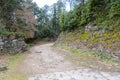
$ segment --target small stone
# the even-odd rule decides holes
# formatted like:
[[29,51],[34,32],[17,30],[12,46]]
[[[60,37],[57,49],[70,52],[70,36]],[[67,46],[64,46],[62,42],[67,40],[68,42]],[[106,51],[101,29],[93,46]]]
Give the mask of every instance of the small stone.
[[37,51],[39,52],[35,52],[38,53],[42,53],[42,51]]
[[7,68],[6,66],[0,66],[0,71],[4,71],[8,69]]
[[60,74],[60,77],[63,78],[63,76],[64,75]]
[[77,80],[75,78],[71,78],[70,80]]

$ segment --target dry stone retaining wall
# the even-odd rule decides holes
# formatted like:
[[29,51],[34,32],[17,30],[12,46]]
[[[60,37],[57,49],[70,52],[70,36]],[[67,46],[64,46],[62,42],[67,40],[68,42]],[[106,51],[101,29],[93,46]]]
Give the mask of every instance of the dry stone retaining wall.
[[58,44],[63,44],[73,48],[82,49],[90,49],[100,52],[107,53],[113,56],[118,56],[116,57],[120,58],[120,32],[114,32],[116,31],[111,32],[102,30],[97,30],[96,26],[94,27],[95,26],[91,27],[93,26],[87,26],[84,33],[80,33],[82,32],[75,30],[77,31],[71,32],[65,32],[61,33],[56,42]]
[[14,37],[14,39],[10,37],[0,37],[0,53],[10,53],[11,54],[20,53],[26,50],[26,45],[27,47],[26,43],[25,43],[23,38],[21,38],[15,39]]

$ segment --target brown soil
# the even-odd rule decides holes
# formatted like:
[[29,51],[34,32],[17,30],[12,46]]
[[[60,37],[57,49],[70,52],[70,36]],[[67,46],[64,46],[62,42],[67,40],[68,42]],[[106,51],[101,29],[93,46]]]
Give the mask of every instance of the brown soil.
[[9,57],[9,55],[7,54],[3,55],[0,55],[0,66],[2,66],[7,65],[7,61]]

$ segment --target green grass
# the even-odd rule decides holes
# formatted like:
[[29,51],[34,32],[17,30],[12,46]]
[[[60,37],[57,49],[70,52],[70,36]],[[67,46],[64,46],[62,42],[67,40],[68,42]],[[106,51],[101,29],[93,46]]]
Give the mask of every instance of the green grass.
[[92,54],[95,55],[99,56],[100,58],[106,60],[104,59],[108,60],[111,60],[113,57],[111,55],[103,53],[104,52],[95,51],[91,51]]
[[84,50],[72,48],[68,47],[64,45],[62,45],[58,46],[69,51],[70,53],[76,55],[74,56],[79,56],[83,58],[88,60],[95,59],[95,58],[90,57],[93,56],[97,57],[102,60],[111,60],[113,57],[111,55],[105,54],[105,53],[92,50]]
[[5,80],[27,80],[28,76],[27,78],[27,75],[21,74],[19,71],[19,67],[21,64],[21,63],[27,55],[27,53],[20,53],[22,54],[18,54],[10,56],[8,60],[8,71],[7,69]]
[[[84,50],[72,48],[67,46],[63,44],[57,44],[56,46],[60,48],[62,48],[62,50],[66,50],[64,51],[68,53],[68,55],[67,55],[64,57],[76,64],[82,66],[89,68],[97,69],[100,70],[111,71],[115,71],[120,72],[120,71],[117,67],[120,65],[120,61],[115,59],[115,58],[107,54],[101,52],[90,50]],[[110,69],[107,69],[107,67],[110,67]],[[72,54],[72,56],[70,55],[69,57],[69,53],[70,54]],[[118,66],[115,65],[118,64]]]
[[88,51],[86,51],[78,49],[68,47],[64,45],[63,45],[59,46],[59,47],[68,51],[72,54],[79,57],[89,60],[93,58],[90,57],[90,52]]

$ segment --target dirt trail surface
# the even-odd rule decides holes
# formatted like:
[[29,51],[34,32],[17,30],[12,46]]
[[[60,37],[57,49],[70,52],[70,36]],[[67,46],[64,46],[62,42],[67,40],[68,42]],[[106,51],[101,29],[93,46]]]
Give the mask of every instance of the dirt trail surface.
[[64,57],[59,53],[53,49],[52,49],[51,45],[52,47],[53,43],[49,43],[51,44],[47,44],[35,46],[34,47],[30,49],[30,53],[28,57],[24,60],[24,64],[21,65],[24,65],[23,71],[21,72],[25,72],[27,74],[32,74],[30,75],[45,73],[53,72],[60,71],[58,72],[62,71],[69,70],[77,68],[77,67],[70,62],[64,59]]
[[22,65],[21,72],[24,72],[25,74],[29,74],[30,76],[28,80],[120,80],[120,73],[116,73],[104,72],[90,69],[82,68],[84,67],[79,67],[73,63],[66,59],[65,58],[63,54],[61,54],[61,52],[54,50],[53,47],[50,47],[54,44],[53,43],[49,43],[47,44],[39,45],[35,46],[30,49],[30,54],[28,56],[21,65]]

